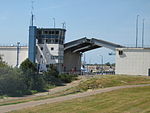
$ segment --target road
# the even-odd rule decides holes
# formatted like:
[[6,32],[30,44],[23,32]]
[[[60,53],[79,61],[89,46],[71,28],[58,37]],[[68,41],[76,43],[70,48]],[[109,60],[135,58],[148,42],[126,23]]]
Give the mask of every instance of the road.
[[24,103],[17,104],[4,106],[0,106],[0,113],[11,112],[9,111],[17,110],[25,108],[37,106],[43,104],[48,104],[58,102],[62,102],[64,101],[73,99],[78,98],[89,96],[102,93],[107,92],[109,92],[115,90],[127,88],[140,87],[146,86],[150,86],[150,84],[147,84],[143,85],[131,85],[121,86],[111,87],[102,89],[92,90],[94,91],[89,91],[81,93],[74,94],[65,96],[57,97],[43,100],[35,101],[28,102]]

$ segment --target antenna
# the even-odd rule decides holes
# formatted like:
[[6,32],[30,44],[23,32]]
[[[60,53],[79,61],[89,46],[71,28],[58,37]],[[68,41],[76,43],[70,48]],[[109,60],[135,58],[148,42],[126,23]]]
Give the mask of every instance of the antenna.
[[136,24],[136,47],[137,49],[138,39],[138,21],[139,15],[137,15]]
[[53,18],[54,26],[55,29],[55,18]]
[[143,23],[142,30],[142,49],[144,46],[144,23],[145,19],[143,19]]
[[66,29],[66,23],[64,21],[62,24],[62,28],[65,29]]
[[34,7],[34,1],[32,0],[31,3],[31,26],[33,26],[34,22],[34,13],[33,15]]

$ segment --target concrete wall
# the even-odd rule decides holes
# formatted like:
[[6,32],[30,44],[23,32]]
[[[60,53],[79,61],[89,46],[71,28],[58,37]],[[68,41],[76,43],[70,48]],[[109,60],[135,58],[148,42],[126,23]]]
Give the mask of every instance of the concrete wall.
[[73,53],[70,51],[65,51],[64,54],[64,65],[63,65],[65,69],[64,70],[65,72],[80,73],[81,71],[81,54],[79,53]]
[[[0,47],[0,54],[5,62],[9,64],[8,65],[15,67],[17,63],[17,47]],[[28,57],[28,48],[26,47],[20,47],[19,56],[19,66],[22,62],[23,61]]]
[[[120,74],[135,75],[143,75],[147,76],[149,75],[150,63],[150,48],[117,48],[116,51],[116,74]],[[123,54],[121,55],[119,55],[119,51],[123,51]]]
[[39,65],[40,63],[40,70],[47,70],[46,65],[49,64],[55,64],[59,66],[58,70],[62,71],[61,70],[60,68],[62,68],[58,65],[60,65],[62,66],[63,62],[64,52],[64,46],[59,44],[37,44],[37,48],[36,61]]

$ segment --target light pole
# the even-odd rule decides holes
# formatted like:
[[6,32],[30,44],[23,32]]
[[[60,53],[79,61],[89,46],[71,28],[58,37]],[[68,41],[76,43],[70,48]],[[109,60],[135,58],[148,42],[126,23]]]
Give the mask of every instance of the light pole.
[[102,71],[101,70],[102,74],[103,76],[103,56],[102,55],[98,55],[101,57],[101,65],[102,69],[101,67]]
[[139,15],[137,15],[136,22],[136,49],[138,46],[138,23]]
[[17,42],[17,60],[16,67],[20,66],[19,65],[19,58],[20,46],[20,42]]

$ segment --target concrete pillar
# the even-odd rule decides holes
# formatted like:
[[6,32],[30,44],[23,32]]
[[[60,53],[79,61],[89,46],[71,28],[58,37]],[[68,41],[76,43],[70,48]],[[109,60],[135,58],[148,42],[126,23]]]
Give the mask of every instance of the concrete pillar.
[[73,53],[70,51],[65,51],[64,54],[64,70],[65,72],[76,73],[80,73],[81,71],[81,54],[79,53]]

